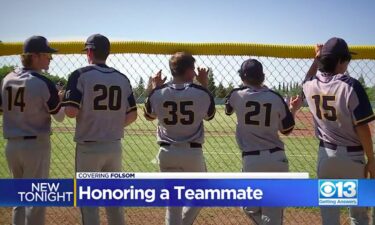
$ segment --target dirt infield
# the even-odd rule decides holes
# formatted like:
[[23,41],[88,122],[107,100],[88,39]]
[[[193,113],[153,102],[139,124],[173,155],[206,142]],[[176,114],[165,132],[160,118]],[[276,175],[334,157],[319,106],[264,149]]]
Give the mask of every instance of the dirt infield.
[[[243,213],[240,208],[203,208],[193,225],[241,225],[246,224],[251,225],[253,224]],[[127,225],[160,225],[164,224],[165,208],[129,208],[125,210]],[[317,225],[321,224],[319,211],[315,209],[287,208],[284,213],[284,224],[289,225]],[[47,208],[46,225],[77,225],[81,224],[80,216],[80,212],[78,208],[60,208],[54,207],[54,208]],[[11,208],[0,208],[0,225],[9,225],[11,221]],[[341,214],[341,225],[350,224],[346,212]],[[100,211],[102,224],[107,224],[105,217],[105,211],[102,207]]]

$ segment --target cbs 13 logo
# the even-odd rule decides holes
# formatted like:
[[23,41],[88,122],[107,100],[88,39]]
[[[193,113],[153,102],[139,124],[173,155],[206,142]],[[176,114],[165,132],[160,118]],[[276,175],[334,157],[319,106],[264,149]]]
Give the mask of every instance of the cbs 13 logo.
[[356,180],[319,180],[319,197],[322,198],[357,198],[358,192],[358,181]]

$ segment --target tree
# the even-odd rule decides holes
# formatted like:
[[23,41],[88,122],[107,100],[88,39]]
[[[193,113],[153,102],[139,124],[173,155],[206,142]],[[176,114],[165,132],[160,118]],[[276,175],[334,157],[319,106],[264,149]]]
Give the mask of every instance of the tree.
[[6,66],[6,65],[0,68],[0,80],[1,80],[9,73],[14,70],[14,66]]
[[[366,92],[368,96],[370,101],[373,102],[375,102],[375,84],[373,87],[369,88],[366,89]],[[373,106],[374,108],[374,105]]]
[[366,84],[365,80],[362,74],[361,74],[358,79],[358,80],[362,85],[365,89],[367,87]]
[[61,77],[56,75],[53,75],[47,72],[42,72],[42,76],[43,75],[53,82],[55,84],[57,84],[59,82],[63,84],[65,86],[67,83],[67,79],[65,77]]
[[212,94],[215,98],[216,95],[215,93],[216,87],[214,77],[213,70],[210,68],[208,68],[209,72],[208,70],[208,89]]
[[133,91],[136,98],[138,98],[142,96],[145,92],[145,89],[144,80],[141,76],[140,79],[138,83],[137,87],[135,87]]
[[218,87],[216,88],[215,93],[216,97],[219,98],[225,98],[226,96],[226,90],[221,82],[220,82]]
[[233,84],[231,82],[228,87],[226,89],[226,96],[229,95],[229,94],[234,88]]
[[[42,72],[42,76],[43,75],[45,76],[55,84],[58,82],[60,82],[65,86],[67,82],[67,79],[65,77],[61,77],[56,75],[53,75],[47,72]],[[4,66],[0,68],[0,78],[1,80],[9,73],[15,69],[15,67],[13,66]]]

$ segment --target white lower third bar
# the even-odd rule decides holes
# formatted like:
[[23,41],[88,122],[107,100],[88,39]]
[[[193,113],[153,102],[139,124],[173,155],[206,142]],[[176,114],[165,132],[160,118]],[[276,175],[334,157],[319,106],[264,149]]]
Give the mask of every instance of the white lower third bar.
[[291,172],[241,172],[234,173],[230,172],[170,172],[158,173],[128,172],[77,172],[76,175],[76,179],[308,179],[310,175],[306,172],[301,172],[297,173]]

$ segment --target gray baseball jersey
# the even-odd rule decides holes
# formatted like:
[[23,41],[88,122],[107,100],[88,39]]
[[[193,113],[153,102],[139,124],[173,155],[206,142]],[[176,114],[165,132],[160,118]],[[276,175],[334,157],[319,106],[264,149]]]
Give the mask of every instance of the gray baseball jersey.
[[168,83],[152,91],[146,101],[145,106],[145,116],[152,118],[158,118],[157,137],[158,144],[162,142],[173,144],[178,143],[204,143],[204,134],[203,119],[210,120],[215,116],[215,104],[214,99],[210,92],[201,86],[192,83],[176,84]]
[[3,132],[5,138],[10,138],[26,136],[34,136],[47,135],[51,134],[51,118],[50,114],[56,114],[60,108],[60,102],[57,89],[53,83],[46,77],[34,71],[26,69],[13,71],[3,79],[1,86],[1,90],[0,105],[3,111]]
[[373,111],[367,95],[363,87],[359,81],[347,75],[339,74],[334,76],[330,76],[323,74],[319,74],[304,82],[303,87],[303,91],[314,118],[316,135],[320,140],[341,146],[357,146],[361,145],[359,138],[355,131],[355,126],[366,124],[375,119]]
[[282,97],[277,93],[265,87],[260,89],[255,89],[251,87],[244,86],[244,87],[234,89],[226,98],[225,109],[226,114],[229,115],[236,113],[237,117],[236,136],[237,142],[241,150],[245,152],[271,149],[276,147],[284,149],[284,143],[279,139],[278,130],[282,133],[287,134],[293,130],[295,123],[293,116]]
[[75,107],[80,110],[77,119],[75,138],[75,142],[100,141],[113,141],[121,139],[124,135],[124,123],[127,113],[136,110],[136,104],[130,83],[127,77],[118,71],[103,64],[98,65],[91,65],[74,71],[69,78],[65,96],[62,105]]

